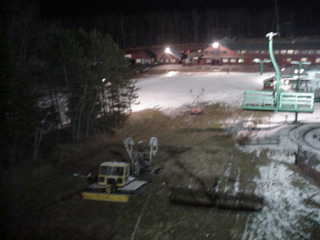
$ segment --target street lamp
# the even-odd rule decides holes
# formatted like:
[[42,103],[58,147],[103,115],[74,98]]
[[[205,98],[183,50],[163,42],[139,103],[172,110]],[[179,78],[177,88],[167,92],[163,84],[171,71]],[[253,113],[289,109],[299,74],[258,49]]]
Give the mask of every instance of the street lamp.
[[216,41],[211,44],[211,45],[214,50],[213,49],[213,53],[217,56],[215,56],[214,64],[219,64],[221,60],[220,57],[221,57],[220,54],[220,43],[217,41]]
[[258,58],[257,58],[253,59],[254,64],[255,63],[258,63],[259,65],[259,69],[260,75],[262,75],[264,71],[264,65],[265,63],[269,63],[272,61],[269,59],[264,59],[262,60]]

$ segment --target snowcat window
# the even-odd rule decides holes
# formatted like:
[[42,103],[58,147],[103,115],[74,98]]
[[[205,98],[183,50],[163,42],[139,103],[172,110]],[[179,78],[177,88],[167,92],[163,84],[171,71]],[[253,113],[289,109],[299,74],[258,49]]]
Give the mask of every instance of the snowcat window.
[[102,166],[100,170],[100,174],[107,175],[109,175],[122,176],[124,172],[124,168],[122,167],[114,167],[106,166]]

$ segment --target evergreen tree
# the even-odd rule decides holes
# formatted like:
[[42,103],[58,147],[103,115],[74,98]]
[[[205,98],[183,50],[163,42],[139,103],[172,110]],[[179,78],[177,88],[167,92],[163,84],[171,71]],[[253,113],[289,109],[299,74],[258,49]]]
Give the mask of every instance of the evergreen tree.
[[[87,32],[81,29],[79,30],[57,30],[54,34],[49,45],[56,46],[56,48],[47,48],[56,50],[50,54],[45,54],[45,58],[49,58],[48,67],[48,72],[55,76],[55,83],[65,90],[68,101],[68,115],[71,121],[72,136],[75,142],[81,139],[92,135],[99,131],[105,131],[122,123],[134,100],[136,98],[134,82],[130,78],[130,70],[122,52],[108,34],[104,35],[97,31]],[[59,79],[63,79],[63,84]],[[52,69],[49,68],[54,65]]]
[[4,150],[2,158],[2,162],[5,167],[7,167],[11,164],[25,157],[25,153],[29,151],[31,145],[32,146],[34,134],[38,123],[38,115],[37,98],[34,94],[31,84],[28,80],[29,79],[19,76],[18,72],[14,63],[15,58],[10,49],[9,45],[4,37],[0,37],[0,42],[0,99],[0,111],[2,116],[0,125],[1,131],[1,148]]

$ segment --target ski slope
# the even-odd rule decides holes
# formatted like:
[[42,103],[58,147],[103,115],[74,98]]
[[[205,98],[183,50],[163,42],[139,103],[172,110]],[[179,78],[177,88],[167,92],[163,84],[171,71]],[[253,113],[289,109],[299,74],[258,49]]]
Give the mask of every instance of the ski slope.
[[149,108],[157,107],[163,109],[177,108],[185,104],[189,104],[203,91],[200,101],[221,102],[236,106],[240,106],[243,92],[248,89],[253,89],[258,90],[262,88],[263,84],[263,80],[271,76],[271,73],[266,73],[262,76],[256,73],[236,73],[232,72],[228,73],[224,72],[181,72],[169,71],[168,73],[160,75],[151,75],[137,81],[137,86],[139,89],[138,93],[139,97],[139,104],[134,106],[133,107],[133,111],[137,111]]
[[[267,152],[270,162],[259,168],[259,175],[255,180],[258,187],[257,193],[265,197],[267,204],[261,213],[249,216],[243,233],[237,238],[242,240],[287,239],[310,239],[311,235],[309,229],[320,227],[320,219],[319,208],[306,204],[307,199],[311,199],[316,202],[320,203],[320,196],[318,188],[311,184],[290,168],[294,163],[298,146],[320,157],[320,104],[315,104],[315,113],[299,113],[298,120],[304,124],[297,125],[292,123],[295,117],[295,113],[275,112],[270,114],[265,121],[254,127],[259,130],[254,131],[248,126],[253,119],[228,119],[228,125],[237,128],[235,132],[246,135],[253,141],[260,144],[251,144],[239,147],[242,151],[255,153],[258,159],[263,150]],[[165,74],[149,76],[139,80],[137,84],[140,104],[133,107],[134,111],[152,108],[159,108],[165,111],[177,108],[190,103],[200,94],[200,101],[217,102],[228,104],[240,108],[244,90],[262,90],[263,80],[272,76],[272,72],[261,75],[254,73],[198,72],[194,73],[178,72],[171,71]],[[262,144],[267,139],[277,140],[275,144]],[[319,163],[315,168],[320,170]]]

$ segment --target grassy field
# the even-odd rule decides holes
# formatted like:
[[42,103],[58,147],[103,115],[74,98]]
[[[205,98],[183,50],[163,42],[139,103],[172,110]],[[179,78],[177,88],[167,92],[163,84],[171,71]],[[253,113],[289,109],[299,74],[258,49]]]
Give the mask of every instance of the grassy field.
[[[229,119],[238,118],[254,118],[257,122],[266,114],[245,112],[222,105],[217,104],[206,107],[202,115],[192,116],[187,112],[171,117],[157,110],[148,110],[132,114],[125,126],[116,131],[114,135],[101,135],[86,141],[79,145],[68,145],[60,146],[50,164],[37,163],[37,166],[22,166],[7,174],[8,184],[2,190],[11,203],[8,207],[9,239],[115,239],[141,240],[190,239],[239,239],[246,226],[247,217],[257,213],[236,212],[212,208],[183,206],[170,204],[168,197],[171,188],[181,186],[191,188],[211,188],[217,176],[224,180],[220,187],[227,191],[232,191],[236,188],[246,192],[254,192],[257,187],[252,179],[259,177],[259,167],[267,164],[270,160],[262,153],[257,159],[256,155],[240,152],[236,146],[235,134],[227,130]],[[72,176],[75,172],[84,175],[96,171],[100,162],[111,160],[128,160],[122,141],[127,136],[147,142],[152,135],[158,137],[160,145],[158,154],[154,161],[154,166],[161,169],[159,174],[153,175],[149,184],[139,193],[133,196],[127,204],[87,201],[81,199],[80,193],[86,186],[85,178]]]

